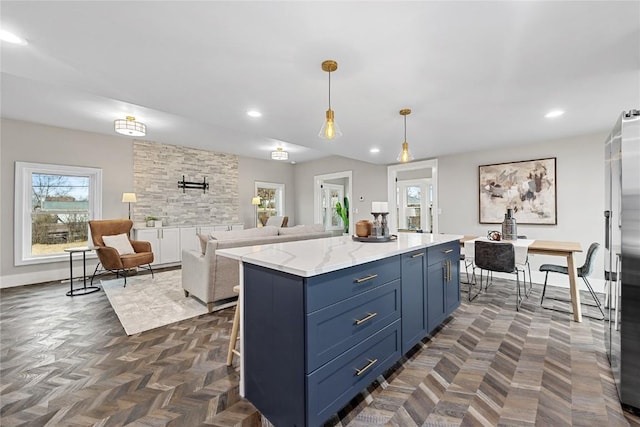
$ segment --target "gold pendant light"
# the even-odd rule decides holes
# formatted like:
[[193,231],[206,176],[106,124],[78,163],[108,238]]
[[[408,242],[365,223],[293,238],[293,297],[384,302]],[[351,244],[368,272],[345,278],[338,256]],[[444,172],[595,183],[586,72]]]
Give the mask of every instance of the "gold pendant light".
[[411,109],[403,109],[398,113],[404,117],[404,141],[402,145],[402,150],[398,156],[396,160],[405,163],[414,160],[414,157],[409,150],[409,148],[406,136],[406,116],[411,113]]
[[330,78],[331,72],[336,71],[338,67],[337,61],[331,60],[327,60],[322,63],[322,70],[329,73],[329,108],[326,112],[326,120],[323,124],[318,135],[322,138],[331,140],[342,135],[342,133],[339,128],[334,118],[334,112],[331,108],[331,93]]

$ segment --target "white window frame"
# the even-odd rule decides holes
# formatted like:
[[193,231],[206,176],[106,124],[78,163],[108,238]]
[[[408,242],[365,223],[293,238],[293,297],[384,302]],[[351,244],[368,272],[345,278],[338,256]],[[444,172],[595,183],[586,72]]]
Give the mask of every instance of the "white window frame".
[[[286,216],[285,209],[285,184],[281,183],[266,182],[260,181],[255,181],[254,194],[258,195],[258,188],[266,188],[271,189],[276,191],[276,211],[278,212],[278,216]],[[256,217],[256,223],[259,221]]]
[[32,227],[32,174],[37,173],[56,175],[89,177],[89,219],[102,219],[102,170],[97,168],[22,162],[15,162],[14,238],[14,262],[16,266],[66,261],[70,256],[66,253],[39,255],[31,255]]

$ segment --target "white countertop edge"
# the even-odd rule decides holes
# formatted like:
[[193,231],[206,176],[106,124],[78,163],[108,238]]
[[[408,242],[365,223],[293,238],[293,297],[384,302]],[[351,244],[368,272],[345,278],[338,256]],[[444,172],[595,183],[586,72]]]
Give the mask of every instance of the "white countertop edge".
[[[339,270],[350,267],[398,255],[415,250],[448,243],[454,241],[459,241],[464,235],[457,235],[443,234],[433,235],[424,233],[424,236],[436,236],[436,240],[427,242],[423,241],[406,247],[388,250],[355,259],[345,253],[345,260],[333,261],[327,265],[303,269],[294,267],[295,265],[284,264],[262,259],[261,254],[279,248],[283,247],[289,243],[298,244],[301,242],[312,242],[319,239],[315,239],[307,241],[283,242],[271,244],[225,249],[217,249],[216,254],[232,259],[259,266],[291,274],[302,277],[310,277]],[[360,245],[379,245],[382,250],[387,243],[370,243],[352,241],[351,236],[340,236],[338,237],[330,237],[325,239],[347,239],[351,241],[349,244]]]

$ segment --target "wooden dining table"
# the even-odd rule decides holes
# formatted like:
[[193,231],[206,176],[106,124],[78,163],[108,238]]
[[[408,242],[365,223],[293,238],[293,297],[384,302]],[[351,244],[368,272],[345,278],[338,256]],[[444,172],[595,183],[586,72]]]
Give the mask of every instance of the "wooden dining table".
[[[555,241],[547,240],[534,240],[532,244],[528,247],[528,254],[535,254],[553,256],[558,256],[566,258],[568,270],[571,300],[573,311],[573,317],[575,322],[582,322],[582,317],[580,301],[580,297],[577,280],[578,277],[574,254],[583,251],[580,242]],[[476,239],[480,236],[465,235],[460,241],[462,248],[465,241]]]

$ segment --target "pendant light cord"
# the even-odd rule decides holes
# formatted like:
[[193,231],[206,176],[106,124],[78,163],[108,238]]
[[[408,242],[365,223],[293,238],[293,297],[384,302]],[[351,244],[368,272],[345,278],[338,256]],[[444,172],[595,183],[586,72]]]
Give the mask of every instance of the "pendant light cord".
[[406,115],[404,115],[404,142],[406,142]]
[[331,75],[331,71],[328,72],[329,78],[329,83],[328,87],[329,91],[328,97],[329,101],[329,111],[331,108],[331,81],[330,77]]

